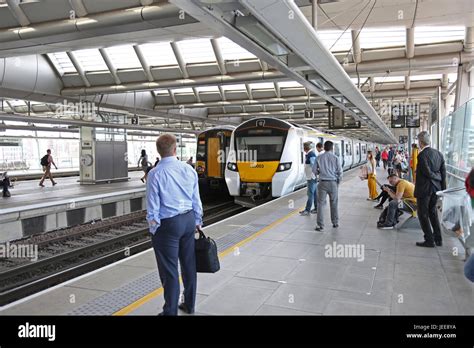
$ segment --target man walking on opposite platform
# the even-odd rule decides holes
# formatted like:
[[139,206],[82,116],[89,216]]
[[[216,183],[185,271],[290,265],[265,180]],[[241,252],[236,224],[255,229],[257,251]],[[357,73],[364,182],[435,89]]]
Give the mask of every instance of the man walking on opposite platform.
[[[196,229],[201,227],[203,211],[199,193],[197,172],[190,166],[176,159],[176,139],[174,135],[164,134],[157,139],[156,146],[161,159],[158,165],[149,172],[147,183],[147,219],[152,237],[152,242],[156,257],[161,282],[164,289],[164,295],[165,303],[162,311],[159,315],[177,315],[178,308],[190,314],[194,313],[197,282],[195,255],[195,241],[194,237]],[[184,286],[184,302],[178,306],[180,288],[179,284],[178,259],[181,267],[181,273]]]
[[324,150],[325,152],[317,157],[316,162],[313,168],[313,172],[317,175],[319,175],[318,192],[318,200],[317,223],[315,230],[322,231],[324,227],[323,209],[326,202],[326,196],[329,195],[331,219],[334,228],[338,228],[338,187],[343,175],[341,163],[338,157],[333,152],[333,142],[327,140],[324,144]]
[[424,241],[415,243],[418,247],[427,247],[442,246],[442,239],[440,225],[436,209],[437,196],[436,191],[446,190],[446,172],[444,159],[442,154],[437,150],[430,147],[430,136],[428,132],[422,131],[417,136],[420,151],[417,158],[418,162],[416,168],[416,181],[414,194],[417,200],[417,209],[419,221],[424,234]]
[[[308,196],[306,205],[305,210],[301,211],[300,215],[304,216],[317,213],[317,180],[316,176],[313,172],[313,167],[316,161],[317,155],[312,148],[314,144],[309,141],[304,143],[305,159],[305,164],[304,169],[307,182],[307,196]],[[322,144],[318,143],[316,146],[318,153],[322,151]],[[313,204],[314,202],[314,209],[311,209]]]

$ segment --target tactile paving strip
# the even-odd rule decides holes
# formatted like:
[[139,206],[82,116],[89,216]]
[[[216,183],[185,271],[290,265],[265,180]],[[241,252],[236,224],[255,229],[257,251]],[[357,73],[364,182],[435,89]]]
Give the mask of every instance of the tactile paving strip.
[[[82,305],[68,313],[68,315],[111,315],[162,286],[158,275],[158,271],[154,270],[147,274],[126,284],[121,287],[100,296]],[[229,248],[254,234],[271,223],[287,215],[288,211],[284,210],[270,213],[263,217],[259,217],[253,222],[247,225],[216,239],[218,251],[221,252]]]

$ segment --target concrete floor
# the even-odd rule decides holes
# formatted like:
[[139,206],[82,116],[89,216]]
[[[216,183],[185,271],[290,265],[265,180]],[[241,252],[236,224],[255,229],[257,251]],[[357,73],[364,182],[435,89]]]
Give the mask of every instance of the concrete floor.
[[[429,249],[416,247],[415,242],[423,239],[421,230],[380,230],[375,227],[380,210],[373,209],[374,203],[366,200],[368,195],[367,182],[359,180],[354,171],[346,177],[340,187],[339,202],[340,228],[334,229],[330,224],[328,207],[326,205],[326,229],[322,232],[315,231],[315,215],[303,217],[296,213],[304,204],[306,195],[303,190],[208,227],[206,232],[217,240],[247,226],[265,226],[274,221],[270,226],[257,231],[258,236],[235,248],[221,259],[221,270],[215,274],[198,274],[197,315],[459,315],[474,314],[474,285],[463,276],[464,257],[460,243],[455,239],[444,235],[444,247]],[[37,314],[112,314],[125,306],[125,315],[157,315],[163,304],[163,296],[157,289],[157,271],[153,252],[149,250],[138,256],[130,258],[30,299],[6,307],[0,315]],[[363,258],[347,257],[327,257],[325,247],[334,243],[342,245],[353,244],[364,248]],[[453,247],[459,248],[461,254],[453,255]],[[387,174],[380,171],[378,177],[383,179]],[[143,299],[143,294],[155,292]]]

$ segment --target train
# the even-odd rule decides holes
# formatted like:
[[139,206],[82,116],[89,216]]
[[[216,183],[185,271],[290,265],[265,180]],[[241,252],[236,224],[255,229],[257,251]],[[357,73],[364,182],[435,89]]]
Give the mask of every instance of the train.
[[323,132],[315,128],[272,117],[259,117],[245,121],[236,127],[222,126],[211,128],[199,134],[198,138],[196,170],[200,179],[200,186],[209,190],[225,190],[229,195],[234,197],[234,202],[247,207],[252,207],[274,198],[283,196],[305,186],[306,182],[304,171],[305,154],[303,148],[304,142],[323,143],[330,139],[334,144],[334,154],[340,158],[343,170],[346,171],[365,163],[368,151],[376,148],[377,144],[335,135]]
[[224,126],[210,128],[198,134],[197,139],[196,164],[195,166],[198,176],[201,196],[205,196],[211,194],[224,194],[229,195],[224,177],[227,158],[229,151],[231,135],[236,126]]

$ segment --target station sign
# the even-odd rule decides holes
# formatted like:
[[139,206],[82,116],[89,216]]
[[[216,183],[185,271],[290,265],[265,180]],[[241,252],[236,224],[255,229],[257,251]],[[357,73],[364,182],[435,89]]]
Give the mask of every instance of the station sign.
[[315,115],[315,110],[313,109],[305,109],[304,112],[304,118],[311,119],[313,119]]
[[397,105],[392,105],[391,112],[391,128],[405,128],[405,117],[403,109],[403,104],[395,104]]

